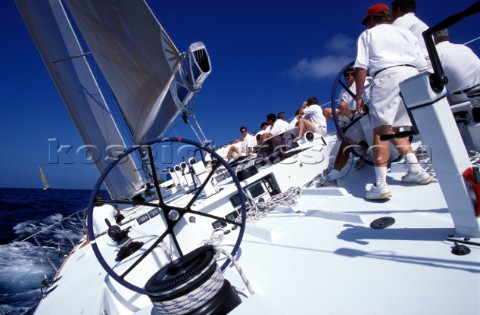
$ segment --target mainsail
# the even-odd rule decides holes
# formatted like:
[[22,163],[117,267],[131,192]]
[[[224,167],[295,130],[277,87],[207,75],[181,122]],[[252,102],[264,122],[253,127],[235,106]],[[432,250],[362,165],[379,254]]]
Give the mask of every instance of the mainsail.
[[66,0],[66,4],[90,50],[116,97],[118,103],[133,134],[133,138],[136,143],[145,140],[155,138],[162,134],[179,113],[181,109],[174,99],[176,95],[175,89],[170,89],[180,66],[181,57],[179,52],[151,11],[143,0],[120,0],[112,1],[84,0],[80,1]]
[[[168,129],[182,110],[187,110],[186,105],[200,89],[204,81],[211,71],[209,56],[203,43],[192,43],[187,53],[180,54],[144,0],[64,0],[75,23],[113,93],[131,132],[132,140],[137,143],[160,136]],[[104,98],[62,4],[61,0],[17,0],[17,5],[37,46],[51,76],[89,152],[99,171],[103,172],[111,159],[115,159],[126,146]],[[130,155],[106,178],[105,183],[112,198],[126,199],[136,195],[144,184]]]
[[[109,164],[111,159],[116,157],[122,149],[126,146],[86,59],[60,0],[17,0],[17,5],[47,68],[84,142],[88,147],[92,158],[101,173]],[[131,158],[125,158],[124,162],[115,167],[106,179],[105,184],[112,198],[125,199],[136,195],[144,183]]]
[[50,189],[50,186],[44,173],[41,167],[39,165],[39,171],[43,186],[44,191],[45,190]]

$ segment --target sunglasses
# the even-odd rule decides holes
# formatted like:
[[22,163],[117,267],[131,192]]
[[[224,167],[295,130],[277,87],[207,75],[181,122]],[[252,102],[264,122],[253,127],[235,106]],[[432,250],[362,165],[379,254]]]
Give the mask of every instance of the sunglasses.
[[351,73],[345,73],[344,76],[346,77],[350,76],[354,76],[354,73],[350,72]]

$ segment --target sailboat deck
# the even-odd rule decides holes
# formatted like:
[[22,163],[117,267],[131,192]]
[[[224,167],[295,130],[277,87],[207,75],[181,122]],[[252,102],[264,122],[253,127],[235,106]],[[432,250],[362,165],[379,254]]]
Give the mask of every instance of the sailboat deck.
[[[451,314],[478,314],[480,310],[480,250],[478,246],[470,246],[471,253],[462,257],[451,253],[453,242],[445,240],[449,237],[464,240],[456,235],[451,217],[437,180],[426,186],[403,184],[400,177],[405,173],[405,164],[393,164],[387,177],[393,196],[388,202],[371,202],[364,199],[365,190],[374,174],[371,165],[357,170],[353,169],[333,187],[304,188],[302,194],[292,207],[278,206],[265,217],[255,222],[247,223],[237,260],[255,293],[251,296],[237,270],[230,265],[225,271],[225,276],[239,292],[243,301],[231,314],[250,314],[261,310],[262,314],[351,314],[416,314],[420,313]],[[148,297],[127,290],[110,278],[98,263],[91,263],[94,255],[89,244],[73,252],[49,295],[39,304],[38,313],[78,312],[95,313],[101,310],[135,314],[156,314]],[[161,219],[157,216],[144,224],[132,227],[131,234],[132,240],[150,242],[158,236]],[[152,272],[159,269],[158,264],[167,262],[160,249],[155,259],[150,260],[148,269],[140,269],[129,277],[142,284],[150,277],[142,271]],[[219,246],[230,252],[238,234],[238,228],[225,235]],[[395,220],[394,224],[384,229],[374,229],[369,226],[375,219],[390,217]],[[75,300],[68,303],[55,302],[74,287],[79,292]],[[107,259],[113,260],[117,252],[110,241],[98,239],[107,249]],[[215,204],[232,192],[227,189],[203,202]],[[152,209],[148,207],[138,207],[132,212],[136,217]],[[185,203],[190,197],[184,196],[175,202]],[[255,176],[262,176],[270,171],[266,169]],[[222,264],[224,256],[220,255],[218,265]]]
[[[472,246],[470,255],[456,256],[451,253],[452,242],[445,241],[448,235],[454,234],[453,224],[441,194],[439,185],[434,182],[426,186],[407,185],[400,183],[404,168],[398,165],[389,175],[390,188],[393,196],[389,202],[368,202],[363,200],[365,185],[374,174],[370,166],[351,173],[338,183],[349,193],[341,196],[322,195],[322,188],[318,188],[318,195],[325,200],[312,208],[306,207],[297,213],[274,212],[254,225],[276,233],[272,241],[246,233],[239,261],[256,293],[262,296],[278,314],[345,314],[354,312],[360,314],[451,314],[455,313],[478,314],[480,310],[480,249]],[[370,222],[381,217],[394,217],[394,225],[380,230],[370,228]],[[237,272],[231,269],[227,273],[226,278]],[[241,314],[242,305],[236,311]]]

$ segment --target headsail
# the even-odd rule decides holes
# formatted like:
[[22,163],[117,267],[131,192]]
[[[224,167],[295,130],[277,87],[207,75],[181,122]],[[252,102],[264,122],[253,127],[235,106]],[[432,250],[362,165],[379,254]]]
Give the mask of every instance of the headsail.
[[41,167],[39,165],[39,170],[41,179],[42,181],[44,191],[45,190],[50,189],[50,186],[44,173]]
[[143,0],[123,0],[111,1],[87,0],[79,1],[65,0],[66,4],[90,50],[108,82],[120,106],[133,135],[135,142],[158,137],[176,117],[181,109],[174,100],[175,92],[170,89],[180,66],[181,57],[179,52],[146,4]]
[[[83,52],[60,0],[17,0],[17,5],[22,15],[34,41],[55,84],[85,144],[88,145],[90,154],[100,173],[110,164],[108,158],[115,158],[119,153],[119,148],[125,148],[125,144],[85,57],[72,58],[76,56],[82,56]],[[142,179],[136,170],[133,160],[128,158],[111,172],[105,182],[108,190],[112,198],[129,198],[136,194],[143,184]]]

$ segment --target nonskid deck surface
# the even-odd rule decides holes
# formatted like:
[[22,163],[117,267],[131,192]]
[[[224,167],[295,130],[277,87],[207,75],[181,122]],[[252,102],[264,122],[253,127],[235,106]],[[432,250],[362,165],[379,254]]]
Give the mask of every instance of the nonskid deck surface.
[[[374,176],[373,168],[369,167],[353,172],[338,182],[344,195],[336,194],[335,188],[320,188],[310,194],[317,194],[315,205],[311,207],[304,203],[292,209],[300,212],[276,211],[253,225],[272,233],[247,233],[243,241],[239,261],[255,291],[280,314],[348,314],[353,312],[359,314],[450,314],[454,313],[475,314],[480,313],[480,249],[472,245],[470,255],[456,256],[451,253],[452,242],[444,241],[449,235],[456,234],[438,183],[434,182],[426,186],[409,185],[401,183],[401,177],[405,172],[404,165],[394,165],[388,177],[393,197],[388,202],[370,202],[363,199],[365,187]],[[383,217],[394,217],[395,223],[386,229],[371,229],[370,222]],[[236,271],[228,270],[226,277],[233,276]],[[270,239],[261,235],[270,235]]]

